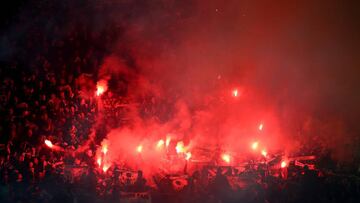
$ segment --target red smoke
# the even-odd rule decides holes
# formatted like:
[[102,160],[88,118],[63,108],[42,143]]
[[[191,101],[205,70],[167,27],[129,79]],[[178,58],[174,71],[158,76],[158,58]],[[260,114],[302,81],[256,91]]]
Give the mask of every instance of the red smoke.
[[[352,20],[359,15],[357,7],[332,1],[241,1],[237,0],[151,1],[98,1],[81,6],[68,0],[65,4],[67,8],[60,14],[72,20],[60,28],[55,41],[61,42],[61,31],[67,32],[68,27],[80,25],[90,30],[87,39],[91,39],[92,35],[103,35],[102,40],[93,44],[93,56],[88,60],[80,50],[81,68],[87,71],[88,65],[93,63],[97,69],[94,74],[81,74],[76,80],[76,89],[84,99],[97,99],[99,111],[95,128],[104,129],[107,134],[102,146],[98,148],[96,159],[99,169],[105,172],[115,163],[129,165],[134,168],[144,168],[148,171],[162,167],[163,154],[175,152],[177,143],[183,142],[180,156],[190,160],[199,158],[198,148],[204,148],[214,153],[229,155],[224,161],[234,163],[247,155],[269,155],[274,151],[283,151],[287,154],[330,150],[339,161],[358,159],[360,121],[359,70],[359,46],[357,21]],[[123,108],[116,118],[108,119],[109,113],[115,109],[104,109],[107,97],[116,101],[116,108]],[[26,22],[19,30],[25,34],[31,22]],[[10,41],[23,41],[11,36]],[[50,25],[57,27],[56,22],[50,21]],[[94,14],[91,18],[83,14]],[[83,146],[76,151],[85,150]],[[4,48],[5,52],[13,49]],[[95,140],[95,135],[88,140]],[[254,141],[258,143],[255,148]]]
[[[116,93],[121,91],[121,97],[129,103],[125,116],[130,124],[113,127],[107,135],[109,142],[109,159],[127,163],[135,167],[143,166],[149,169],[161,164],[159,159],[163,140],[165,149],[181,141],[192,153],[192,159],[197,155],[191,150],[202,147],[213,150],[218,147],[221,151],[231,154],[231,162],[245,154],[257,153],[266,157],[272,151],[282,150],[287,154],[296,152],[305,146],[329,148],[342,157],[348,157],[351,147],[346,147],[353,138],[353,132],[347,133],[348,128],[340,116],[342,110],[332,103],[337,96],[328,90],[329,85],[339,80],[333,77],[337,72],[328,61],[334,59],[318,53],[311,44],[319,41],[333,47],[311,30],[311,26],[305,28],[310,36],[302,36],[304,24],[316,25],[306,19],[314,14],[308,12],[304,3],[295,6],[291,3],[286,3],[276,6],[271,3],[258,4],[250,2],[230,1],[212,1],[205,3],[198,1],[198,3],[174,6],[167,2],[163,9],[155,6],[150,14],[136,14],[141,17],[132,19],[124,24],[124,31],[114,46],[111,54],[104,59],[98,74],[98,78],[105,78],[109,85],[108,91]],[[330,20],[320,14],[317,19],[326,21],[324,30],[332,31]],[[329,88],[336,93],[345,89]],[[141,145],[141,157],[136,149]],[[337,35],[328,37],[336,39]],[[254,139],[258,143],[255,148]]]

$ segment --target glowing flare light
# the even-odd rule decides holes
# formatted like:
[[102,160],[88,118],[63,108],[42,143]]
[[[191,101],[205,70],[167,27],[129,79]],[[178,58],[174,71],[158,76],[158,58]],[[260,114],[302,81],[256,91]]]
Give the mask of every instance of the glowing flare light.
[[230,163],[231,158],[229,154],[223,154],[221,157],[223,161],[227,162],[225,163]]
[[108,165],[104,165],[102,168],[103,172],[105,172],[111,167]]
[[185,152],[184,143],[181,141],[177,143],[176,147],[176,151],[177,153],[181,153]]
[[157,148],[161,148],[165,143],[164,140],[160,139],[162,140],[159,140],[157,144]]
[[259,143],[257,142],[253,142],[255,143],[252,143],[251,147],[253,150],[257,150]]
[[190,159],[192,155],[191,152],[187,152],[186,154],[185,152],[185,159],[188,160]]
[[261,132],[263,129],[263,124],[261,123],[258,128]]
[[101,81],[97,82],[97,87],[96,94],[97,96],[101,96],[103,93],[107,91],[107,82],[104,80],[99,80]]
[[264,148],[261,152],[261,153],[265,158],[267,156],[267,152]]
[[50,140],[45,140],[45,143],[49,148],[53,148],[54,146]]
[[239,93],[237,89],[234,89],[232,92],[232,94],[234,97],[238,97]]
[[106,155],[108,151],[108,147],[105,143],[102,147],[101,152],[105,155]]
[[282,167],[280,168],[284,168],[288,166],[286,165],[288,165],[286,161],[282,161],[280,166]]
[[104,93],[104,88],[102,86],[98,86],[100,87],[97,87],[96,95],[99,96]]
[[102,163],[102,162],[101,158],[98,158],[97,161],[98,166],[100,167]]
[[142,145],[139,145],[136,149],[138,153],[141,153],[143,148]]
[[167,137],[166,140],[165,145],[166,143],[166,147],[168,147],[170,143],[171,139],[171,137]]

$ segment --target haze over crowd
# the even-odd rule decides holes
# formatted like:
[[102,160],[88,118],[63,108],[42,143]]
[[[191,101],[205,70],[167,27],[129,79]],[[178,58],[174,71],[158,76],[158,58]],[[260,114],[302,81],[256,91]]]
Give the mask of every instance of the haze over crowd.
[[[26,39],[26,30],[35,23],[45,24],[39,31],[46,33],[54,27],[60,30],[56,36],[49,32],[48,38],[59,39],[65,37],[68,29],[80,22],[96,34],[113,27],[113,37],[102,41],[101,49],[94,49],[102,55],[97,67],[88,72],[97,74],[97,80],[104,79],[108,81],[110,91],[123,95],[134,104],[146,103],[146,107],[155,110],[146,113],[139,104],[128,115],[134,122],[134,133],[148,131],[159,132],[152,136],[157,138],[171,132],[194,142],[212,144],[221,142],[231,150],[240,150],[246,147],[251,140],[258,139],[274,148],[294,150],[304,145],[325,147],[333,151],[333,155],[341,160],[352,161],[359,147],[358,137],[360,130],[357,124],[360,114],[358,86],[359,66],[358,57],[359,53],[358,24],[355,20],[358,16],[355,3],[346,4],[338,1],[297,2],[239,1],[233,0],[224,2],[215,0],[207,1],[200,0],[196,1],[132,1],[124,0],[103,2],[83,1],[64,1],[51,4],[37,4],[36,8],[30,3],[24,7],[2,33],[0,58],[5,61],[15,55],[22,53],[21,57],[34,59],[33,52],[15,49],[11,42]],[[28,16],[35,14],[30,12],[38,12],[40,22],[33,22]],[[264,123],[264,133],[259,135],[256,130],[259,123]],[[233,89],[238,89],[240,93],[238,99],[232,96]]]

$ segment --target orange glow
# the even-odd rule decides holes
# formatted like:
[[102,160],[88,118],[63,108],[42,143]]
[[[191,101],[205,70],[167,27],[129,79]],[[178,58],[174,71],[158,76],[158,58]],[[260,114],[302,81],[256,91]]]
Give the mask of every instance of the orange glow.
[[97,96],[101,96],[105,91],[106,93],[107,87],[107,82],[105,80],[101,80],[97,82],[97,87],[96,94]]
[[256,142],[252,143],[251,147],[253,150],[257,150],[259,144],[257,143],[259,142]]
[[239,94],[238,90],[236,89],[235,88],[232,92],[232,95],[235,97],[237,97]]
[[165,143],[164,140],[160,139],[157,144],[157,148],[161,148],[164,144]]
[[191,152],[187,152],[186,154],[185,152],[185,159],[188,160],[190,159],[192,155]]
[[176,147],[176,151],[177,153],[181,153],[185,152],[184,143],[181,141],[177,143]]
[[281,164],[281,168],[283,168],[287,167],[287,162],[286,161],[282,161]]
[[99,96],[104,93],[104,88],[102,86],[98,86],[97,88],[96,95]]
[[261,132],[263,129],[263,124],[261,123],[258,128]]
[[101,158],[98,158],[97,161],[98,166],[100,167],[102,162]]
[[264,148],[261,152],[261,153],[265,158],[267,156],[267,152]]
[[53,148],[54,146],[50,140],[45,140],[45,143],[49,148]]
[[106,172],[109,168],[111,166],[107,165],[104,165],[102,168],[103,172]]
[[223,158],[221,159],[227,163],[230,163],[231,158],[229,154],[223,154],[221,158]]
[[171,137],[169,135],[166,139],[166,142],[165,143],[167,148],[169,146],[171,139]]
[[108,151],[108,147],[107,144],[103,144],[101,151],[103,153],[105,154],[103,155],[106,155]]
[[138,153],[141,153],[143,148],[142,145],[139,145],[136,149]]

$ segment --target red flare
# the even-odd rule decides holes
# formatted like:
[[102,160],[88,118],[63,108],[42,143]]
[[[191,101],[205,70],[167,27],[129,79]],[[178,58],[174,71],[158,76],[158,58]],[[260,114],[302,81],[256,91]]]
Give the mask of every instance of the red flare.
[[280,168],[284,168],[287,167],[288,163],[286,161],[282,161],[280,166],[282,167]]
[[234,97],[238,97],[239,94],[238,89],[234,89],[232,92],[232,94]]
[[265,158],[267,156],[267,152],[264,148],[261,152],[261,153]]
[[164,140],[160,139],[162,140],[159,140],[157,144],[157,148],[161,148],[165,143]]
[[103,144],[102,147],[101,151],[105,156],[107,154],[108,150],[108,146],[105,144]]
[[185,152],[185,159],[188,160],[190,159],[192,155],[191,152],[187,152],[186,154]]
[[253,142],[251,146],[251,147],[253,150],[257,150],[259,144],[257,143],[259,142]]
[[229,154],[222,154],[221,158],[223,158],[221,159],[227,163],[230,163],[231,158]]
[[100,157],[97,159],[97,163],[99,167],[100,167],[102,163],[102,159]]
[[169,135],[166,139],[166,142],[165,143],[167,148],[169,146],[171,139],[171,137]]
[[102,168],[103,172],[106,172],[109,168],[111,166],[107,165],[104,165]]
[[141,153],[143,148],[142,145],[139,145],[136,149],[137,152],[140,153]]
[[107,82],[105,80],[101,80],[97,82],[97,87],[96,94],[97,96],[101,96],[104,92],[106,92],[108,87],[107,86]]
[[261,123],[258,128],[261,132],[263,129],[263,124]]
[[45,143],[49,148],[53,148],[54,146],[50,140],[45,140]]
[[176,147],[176,151],[177,153],[181,153],[185,152],[184,143],[181,141],[177,143]]

